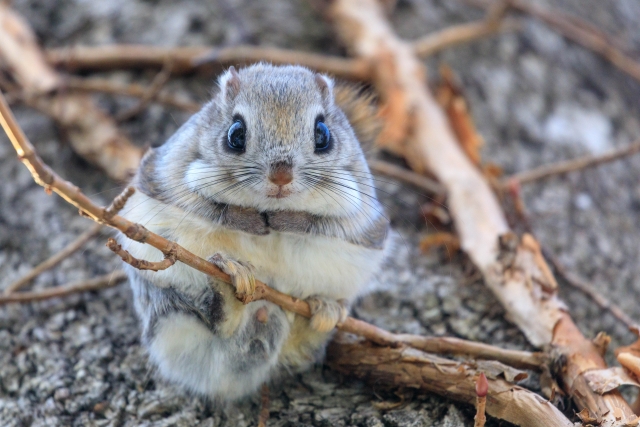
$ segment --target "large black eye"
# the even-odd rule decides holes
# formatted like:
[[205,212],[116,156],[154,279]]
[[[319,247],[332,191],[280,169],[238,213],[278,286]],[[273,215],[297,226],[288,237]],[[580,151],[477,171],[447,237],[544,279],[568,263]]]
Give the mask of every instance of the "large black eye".
[[242,120],[236,119],[229,129],[227,136],[227,144],[229,148],[235,151],[239,152],[243,152],[245,149],[245,126]]
[[321,117],[316,121],[315,130],[315,153],[325,151],[329,149],[331,145],[331,135],[329,130]]

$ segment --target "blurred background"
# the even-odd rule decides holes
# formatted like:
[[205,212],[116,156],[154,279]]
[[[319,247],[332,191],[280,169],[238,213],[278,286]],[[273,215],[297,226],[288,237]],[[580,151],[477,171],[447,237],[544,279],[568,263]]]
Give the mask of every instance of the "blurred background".
[[[0,424],[9,426],[80,425],[121,426],[150,425],[255,426],[258,400],[222,408],[188,396],[155,380],[147,365],[127,284],[110,289],[28,304],[12,304],[0,306]],[[509,175],[543,165],[588,154],[598,155],[640,138],[640,83],[601,57],[567,39],[535,18],[514,13],[523,22],[520,31],[505,32],[447,49],[426,59],[431,84],[437,84],[441,65],[449,64],[466,96],[474,120],[485,142],[481,155]],[[317,2],[273,1],[66,0],[46,1],[13,0],[11,6],[25,18],[44,48],[122,44],[229,47],[240,45],[271,46],[339,56],[347,55],[332,27],[317,10]],[[420,253],[419,241],[435,229],[421,218],[420,209],[429,199],[401,182],[380,182],[380,195],[403,241],[373,292],[355,307],[356,316],[395,332],[455,336],[517,349],[531,349],[520,331],[504,318],[505,314],[464,255],[445,250]],[[588,281],[634,319],[640,319],[638,300],[640,269],[640,156],[632,156],[599,167],[524,185],[523,194],[535,236],[568,271]],[[402,391],[392,393],[343,377],[320,365],[305,374],[285,376],[272,391],[270,426],[473,426],[473,408],[433,395]],[[0,137],[0,289],[4,289],[93,225],[59,197],[46,195],[18,160],[4,133]],[[14,98],[12,106],[18,120],[46,163],[98,202],[106,205],[123,187],[77,155],[68,145],[69,130],[58,126],[48,117]],[[577,15],[618,41],[630,55],[640,61],[640,3],[636,0],[529,0],[535,4]],[[482,19],[485,11],[463,0],[400,0],[392,6],[389,17],[398,35],[410,41],[451,25]],[[120,268],[120,260],[105,248],[106,232],[55,268],[35,278],[34,290],[94,277]],[[160,144],[191,116],[189,112],[153,103],[117,124],[137,146]],[[612,336],[613,346],[631,343],[633,336],[625,326],[576,289],[563,285],[561,294],[578,326],[588,338],[603,330]],[[216,76],[210,72],[169,78],[162,89],[190,102],[206,102]],[[158,70],[75,73],[123,83],[152,83]],[[92,98],[113,117],[138,105],[136,99],[99,93]],[[534,375],[525,385],[536,391],[540,387]],[[383,157],[402,166],[402,161],[383,153]],[[488,426],[507,425],[490,420]]]

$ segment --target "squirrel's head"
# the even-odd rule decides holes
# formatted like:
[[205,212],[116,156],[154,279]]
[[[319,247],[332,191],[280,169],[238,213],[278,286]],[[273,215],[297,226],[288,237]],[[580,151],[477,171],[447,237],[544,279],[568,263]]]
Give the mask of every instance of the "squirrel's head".
[[276,66],[258,64],[236,71],[233,67],[219,78],[219,90],[214,97],[203,109],[200,115],[197,135],[198,155],[188,168],[187,181],[192,190],[220,202],[266,210],[294,209],[321,214],[349,215],[360,207],[372,193],[369,173],[363,153],[354,131],[342,110],[336,105],[334,97],[334,82],[328,77],[298,66]]

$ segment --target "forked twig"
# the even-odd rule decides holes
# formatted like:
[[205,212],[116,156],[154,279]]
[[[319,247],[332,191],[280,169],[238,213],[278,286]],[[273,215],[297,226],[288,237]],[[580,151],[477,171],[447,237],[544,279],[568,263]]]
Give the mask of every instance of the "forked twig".
[[127,251],[122,248],[113,238],[109,238],[106,245],[111,251],[120,256],[123,261],[137,269],[142,270],[160,271],[168,268],[175,264],[176,260],[176,256],[175,252],[169,252],[162,261],[154,262],[138,259],[133,256]]

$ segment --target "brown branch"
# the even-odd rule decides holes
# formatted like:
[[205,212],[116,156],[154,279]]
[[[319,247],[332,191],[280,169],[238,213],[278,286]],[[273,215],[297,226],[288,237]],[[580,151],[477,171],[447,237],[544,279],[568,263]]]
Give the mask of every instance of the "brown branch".
[[168,59],[160,72],[156,75],[151,84],[135,106],[121,113],[116,116],[116,121],[121,122],[127,121],[141,113],[152,100],[157,97],[158,94],[163,87],[168,81],[171,75],[171,71],[172,67],[170,58]]
[[[382,388],[398,388],[417,389],[438,394],[457,401],[473,405],[476,398],[476,379],[479,375],[481,368],[476,368],[472,365],[448,360],[413,349],[377,347],[365,342],[359,341],[346,334],[338,334],[330,343],[327,349],[326,363],[333,369],[344,374],[364,379],[377,389]],[[548,426],[573,427],[574,425],[552,404],[536,394],[497,377],[488,377],[487,414],[524,427],[537,427]]]
[[442,195],[445,193],[445,188],[437,182],[425,176],[412,171],[382,160],[370,159],[368,162],[370,168],[372,172],[387,176],[404,182],[422,189],[431,194]]
[[474,342],[451,337],[431,337],[415,335],[401,334],[395,336],[397,342],[429,353],[442,354],[450,354],[482,359],[499,361],[507,365],[522,369],[540,370],[548,360],[543,353],[534,353],[525,351],[509,350],[482,343]]
[[118,69],[161,68],[169,57],[173,62],[172,73],[177,74],[191,73],[208,64],[216,65],[216,69],[233,65],[249,64],[264,61],[278,65],[297,64],[344,79],[365,81],[369,79],[369,65],[365,62],[330,56],[283,49],[249,46],[237,46],[226,48],[213,49],[205,46],[195,47],[179,47],[169,48],[141,45],[113,45],[115,46],[79,47],[48,50],[47,59],[50,64],[70,70],[105,70]]
[[[144,98],[149,92],[148,88],[139,84],[123,84],[111,80],[95,78],[85,79],[74,77],[66,79],[62,85],[63,87],[68,89],[89,92],[96,92],[140,98]],[[183,100],[171,94],[161,92],[156,94],[150,101],[178,109],[191,112],[196,112],[201,108],[201,104],[187,100]]]
[[8,294],[0,295],[0,305],[11,303],[24,303],[44,300],[53,298],[64,297],[72,294],[99,290],[113,287],[126,280],[126,274],[122,271],[115,271],[115,272],[84,281],[77,282],[63,286],[59,286],[51,288],[46,288],[41,290],[26,292],[15,292]]
[[528,183],[547,178],[601,165],[610,162],[624,158],[640,152],[640,138],[628,146],[613,150],[600,155],[590,155],[579,158],[538,167],[531,170],[517,173],[502,180],[502,185],[506,186],[515,181],[521,184]]
[[582,335],[566,312],[565,307],[558,297],[554,279],[536,241],[526,234],[521,241],[510,232],[504,215],[489,185],[481,174],[462,151],[443,112],[426,86],[426,72],[408,44],[399,39],[387,21],[378,3],[374,0],[335,0],[329,7],[329,13],[340,37],[357,56],[374,63],[374,82],[387,109],[385,116],[394,118],[394,125],[404,127],[399,131],[409,136],[404,144],[396,146],[413,169],[419,172],[430,170],[447,190],[449,207],[464,250],[482,273],[486,284],[493,292],[513,320],[534,345],[549,348],[555,346],[556,355],[563,355],[558,361],[562,368],[555,373],[560,379],[566,393],[571,396],[579,409],[587,408],[611,426],[621,426],[624,421],[616,420],[613,414],[617,407],[627,420],[633,415],[629,406],[616,390],[601,396],[592,391],[583,375],[587,370],[605,368],[606,364],[596,347]]
[[89,241],[99,233],[102,228],[102,224],[94,224],[91,228],[83,233],[76,239],[70,243],[60,251],[35,267],[23,277],[15,282],[9,285],[4,291],[5,294],[9,294],[18,290],[30,282],[43,272],[52,268],[84,246]]
[[[98,108],[87,94],[53,95],[42,95],[43,85],[50,91],[60,86],[61,78],[46,62],[42,51],[37,45],[32,31],[23,19],[4,2],[0,2],[0,59],[14,77],[21,85],[24,92],[23,101],[28,105],[35,108],[54,119],[61,127],[67,130],[70,144],[79,155],[104,170],[111,178],[121,181],[128,179],[137,166],[142,155],[142,149],[132,145],[128,138],[118,129],[115,122]],[[19,45],[19,50],[10,47]]]
[[508,32],[520,31],[522,26],[520,22],[514,19],[509,19],[502,22],[493,22],[486,20],[461,24],[448,27],[442,30],[428,34],[412,43],[415,54],[419,57],[424,59],[448,48],[467,43],[489,36],[501,33]]

